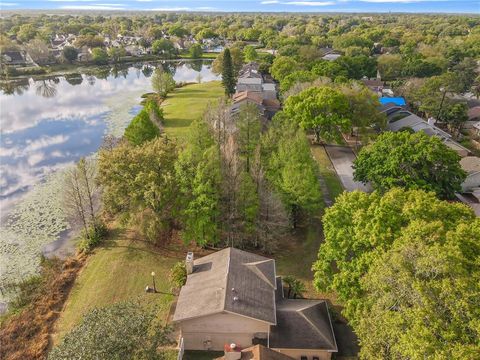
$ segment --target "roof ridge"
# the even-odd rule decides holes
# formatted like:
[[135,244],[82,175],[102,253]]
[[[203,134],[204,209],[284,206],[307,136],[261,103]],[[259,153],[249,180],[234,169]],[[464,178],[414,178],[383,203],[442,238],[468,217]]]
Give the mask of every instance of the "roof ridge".
[[[269,262],[274,262],[274,260],[272,259],[264,259],[266,260],[261,260],[253,262],[246,263],[242,264],[245,265],[265,282],[269,285],[274,289],[276,288],[276,285],[271,282],[265,275],[262,270],[260,270],[257,266],[257,265]],[[256,271],[250,267],[254,266],[256,270]]]
[[228,247],[228,262],[227,264],[225,278],[223,296],[223,311],[227,310],[226,309],[227,295],[228,288],[227,290],[229,276],[231,263],[232,251],[232,247]]
[[[310,325],[330,346],[335,347],[336,345],[331,342],[323,333],[304,313],[304,309],[305,310],[312,307],[317,305],[321,303],[317,303],[310,306],[305,307],[301,309],[296,310]],[[325,301],[322,302],[325,303]]]

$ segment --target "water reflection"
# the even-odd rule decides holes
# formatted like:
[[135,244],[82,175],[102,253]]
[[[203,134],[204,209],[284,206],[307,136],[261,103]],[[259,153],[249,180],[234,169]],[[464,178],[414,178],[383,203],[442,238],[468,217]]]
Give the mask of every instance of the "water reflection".
[[115,126],[120,127],[120,133],[134,114],[139,111],[140,94],[151,91],[150,78],[155,68],[162,66],[165,71],[170,71],[177,82],[194,82],[200,78],[204,81],[216,80],[217,76],[212,73],[208,64],[196,62],[186,62],[180,63],[171,62],[162,64],[153,63],[94,68],[83,72],[39,79],[22,79],[0,83],[0,110],[1,126],[0,153],[0,205],[3,216],[17,199],[51,172],[73,163],[81,157],[96,152],[103,138],[113,128],[109,122],[117,122]]

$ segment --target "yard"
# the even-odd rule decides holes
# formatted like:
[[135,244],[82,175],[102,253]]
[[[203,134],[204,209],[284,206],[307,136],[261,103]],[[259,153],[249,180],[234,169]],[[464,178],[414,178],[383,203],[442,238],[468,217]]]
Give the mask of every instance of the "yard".
[[164,126],[167,134],[180,139],[185,135],[188,127],[193,120],[201,118],[208,104],[216,100],[222,96],[224,92],[222,85],[219,81],[212,81],[198,84],[191,84],[177,89],[169,95],[162,104],[164,112]]
[[[174,297],[170,292],[170,284],[168,278],[170,269],[175,262],[179,260],[176,252],[153,249],[142,242],[133,240],[133,234],[123,230],[116,230],[110,239],[104,242],[89,258],[86,264],[77,278],[66,303],[63,311],[57,323],[54,339],[56,343],[70,330],[79,323],[84,314],[95,307],[100,307],[127,300],[139,301],[146,306],[158,306],[159,318],[167,319]],[[156,273],[155,280],[158,294],[144,293],[147,285],[152,286],[151,271]]]

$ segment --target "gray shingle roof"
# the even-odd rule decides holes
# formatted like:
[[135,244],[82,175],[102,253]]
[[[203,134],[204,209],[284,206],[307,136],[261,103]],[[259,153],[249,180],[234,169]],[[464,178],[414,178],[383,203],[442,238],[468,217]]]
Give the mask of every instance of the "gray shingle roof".
[[338,350],[330,319],[326,302],[322,300],[285,299],[277,302],[277,325],[271,327],[269,342],[270,348],[297,349],[320,349],[334,351]]
[[173,320],[180,321],[226,311],[259,320],[274,324],[276,323],[275,304],[275,265],[274,260],[233,248],[227,248],[198,259],[194,261],[194,270],[192,274],[188,275],[186,284],[181,288]]

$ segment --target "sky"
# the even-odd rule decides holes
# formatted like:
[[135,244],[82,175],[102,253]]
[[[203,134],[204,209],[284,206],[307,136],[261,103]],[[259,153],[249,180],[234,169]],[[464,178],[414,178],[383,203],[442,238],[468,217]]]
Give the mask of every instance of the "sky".
[[309,1],[274,0],[41,0],[37,1],[25,0],[0,0],[0,10],[29,9],[91,10],[115,11],[120,10],[169,11],[198,11],[239,12],[368,12],[403,12],[442,13],[469,13],[480,14],[480,0],[331,0]]

